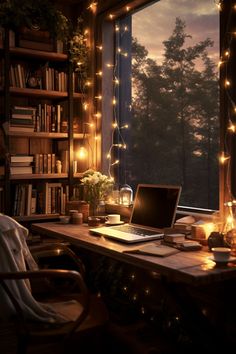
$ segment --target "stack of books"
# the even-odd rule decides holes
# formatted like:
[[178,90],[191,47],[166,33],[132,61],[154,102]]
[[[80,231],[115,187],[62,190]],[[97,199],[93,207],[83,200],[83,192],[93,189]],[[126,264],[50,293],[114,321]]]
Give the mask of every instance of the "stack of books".
[[40,30],[33,30],[26,27],[21,27],[18,33],[17,44],[19,47],[32,49],[44,51],[53,51],[54,47],[53,39],[48,31]]
[[34,132],[35,121],[36,117],[36,108],[32,107],[30,107],[14,106],[11,110],[10,122],[5,122],[4,125],[3,124],[6,133],[13,132]]
[[202,247],[200,243],[196,241],[188,240],[186,239],[185,234],[179,233],[172,233],[168,234],[164,234],[163,244],[176,248],[183,251],[191,251],[200,250]]
[[24,174],[31,174],[33,173],[33,169],[32,165],[33,161],[33,156],[25,155],[12,155],[10,158],[10,171],[11,175]]

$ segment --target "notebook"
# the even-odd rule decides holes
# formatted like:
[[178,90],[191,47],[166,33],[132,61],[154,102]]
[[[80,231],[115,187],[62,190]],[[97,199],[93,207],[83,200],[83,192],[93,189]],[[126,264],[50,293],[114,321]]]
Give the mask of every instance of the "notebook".
[[134,243],[164,238],[163,229],[167,227],[173,227],[176,214],[176,209],[179,201],[181,190],[181,186],[163,185],[139,184],[136,192],[133,206],[130,218],[129,223],[115,226],[104,226],[97,228],[90,229],[91,232],[102,235],[106,237],[111,238],[117,241],[128,243]]

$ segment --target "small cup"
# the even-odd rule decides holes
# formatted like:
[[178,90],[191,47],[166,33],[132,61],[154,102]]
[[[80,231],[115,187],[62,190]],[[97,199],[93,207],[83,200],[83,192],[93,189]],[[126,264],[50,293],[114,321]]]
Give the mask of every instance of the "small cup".
[[88,224],[89,226],[96,227],[100,225],[101,223],[101,221],[99,217],[93,216],[89,216],[88,219]]
[[222,247],[214,247],[213,249],[212,247],[213,257],[216,262],[225,262],[229,261],[230,257],[231,250],[230,248]]
[[121,219],[120,221],[120,215],[118,214],[109,214],[107,217],[107,223],[111,224],[115,224],[120,223]]

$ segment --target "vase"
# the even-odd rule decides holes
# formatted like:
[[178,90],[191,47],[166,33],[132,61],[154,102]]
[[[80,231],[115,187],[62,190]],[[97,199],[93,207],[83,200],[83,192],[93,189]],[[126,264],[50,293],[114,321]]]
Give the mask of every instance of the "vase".
[[104,215],[105,211],[105,205],[104,201],[99,201],[101,200],[94,202],[90,202],[89,207],[89,215],[92,216]]

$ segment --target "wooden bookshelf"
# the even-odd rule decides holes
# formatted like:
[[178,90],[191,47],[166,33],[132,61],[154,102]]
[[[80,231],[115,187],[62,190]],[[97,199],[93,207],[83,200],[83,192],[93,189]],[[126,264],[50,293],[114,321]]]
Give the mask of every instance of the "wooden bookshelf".
[[[49,211],[55,207],[52,202],[55,195],[61,200],[54,211],[63,213],[64,204],[73,194],[74,182],[82,177],[82,173],[73,174],[73,149],[79,144],[79,140],[86,139],[90,135],[72,131],[76,117],[79,121],[78,125],[82,131],[80,119],[83,113],[82,100],[86,95],[76,92],[72,92],[74,86],[78,92],[78,77],[72,73],[72,67],[67,54],[9,46],[8,36],[5,35],[4,49],[0,49],[0,59],[3,63],[5,83],[4,87],[0,87],[0,96],[2,100],[1,109],[2,120],[7,148],[7,170],[5,174],[0,175],[0,179],[4,190],[5,198],[4,212],[9,215],[24,215],[22,216],[14,216],[15,220],[22,221],[42,220],[59,217],[55,213],[48,215],[43,213]],[[34,160],[29,164],[35,171],[44,173],[19,173],[25,171],[16,168],[13,170],[13,166],[23,166],[27,159],[17,162],[10,159],[13,155],[34,156]],[[49,208],[41,208],[40,204],[44,195],[44,188],[48,188],[47,200]],[[29,87],[29,77],[38,78],[37,88]],[[40,169],[36,168],[39,156],[48,156],[48,161],[44,159]],[[62,173],[47,173],[47,171],[58,171],[58,159],[62,162]],[[10,170],[17,173],[11,175]],[[33,170],[27,169],[28,172]]]

